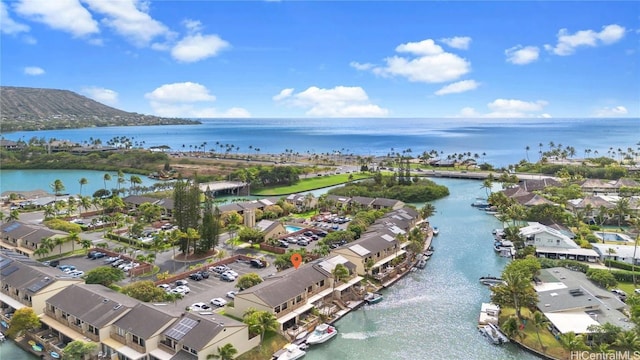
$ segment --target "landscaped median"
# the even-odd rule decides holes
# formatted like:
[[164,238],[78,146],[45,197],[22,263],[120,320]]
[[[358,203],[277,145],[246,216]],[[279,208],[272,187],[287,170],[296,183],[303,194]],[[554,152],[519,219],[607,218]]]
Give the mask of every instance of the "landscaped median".
[[284,186],[272,187],[255,191],[252,190],[251,195],[262,196],[275,196],[286,195],[324,188],[342,184],[352,181],[364,179],[372,177],[372,175],[365,173],[352,173],[350,174],[344,174],[321,176],[312,178],[302,179],[295,184]]

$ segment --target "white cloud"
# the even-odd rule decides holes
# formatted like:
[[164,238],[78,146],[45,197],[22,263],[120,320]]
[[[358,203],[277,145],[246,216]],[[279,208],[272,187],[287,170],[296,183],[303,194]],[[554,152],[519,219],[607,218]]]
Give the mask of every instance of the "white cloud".
[[137,46],[147,46],[151,40],[158,36],[167,34],[169,31],[167,27],[158,21],[154,19],[147,13],[148,9],[146,2],[135,0],[120,0],[116,1],[94,0],[83,0],[94,11],[105,15],[105,18],[100,22],[113,29],[124,38],[130,41]]
[[545,45],[545,49],[559,56],[565,56],[573,54],[578,47],[595,47],[601,45],[607,45],[615,43],[624,37],[625,32],[625,28],[616,24],[605,25],[600,32],[598,32],[591,30],[584,30],[578,31],[574,34],[570,34],[567,29],[560,29],[557,35],[558,41],[555,46]]
[[444,43],[450,47],[458,49],[466,50],[468,49],[472,39],[469,37],[454,37],[450,38],[443,38],[439,40]]
[[18,13],[35,21],[43,23],[53,28],[71,33],[73,36],[80,37],[99,33],[98,23],[93,18],[90,12],[80,4],[80,0],[60,0],[52,1],[30,0],[22,0],[13,6]]
[[605,107],[598,109],[594,112],[593,116],[598,117],[619,117],[624,116],[628,114],[628,110],[623,106],[616,106],[614,107]]
[[234,107],[221,112],[210,105],[217,99],[205,86],[197,83],[189,82],[162,85],[149,93],[145,94],[145,98],[149,100],[150,104],[156,115],[167,117],[180,117],[193,118],[216,117],[251,117],[250,113],[246,110],[242,108]]
[[157,88],[150,93],[145,94],[145,98],[154,101],[165,103],[191,103],[207,101],[215,101],[215,96],[211,95],[206,87],[200,84],[191,82],[183,82],[181,83],[165,84]]
[[0,2],[0,23],[1,25],[0,30],[5,34],[17,34],[23,32],[28,32],[31,28],[27,25],[14,21],[9,15],[6,4],[4,2]]
[[435,95],[444,95],[449,94],[460,93],[476,89],[480,84],[474,80],[464,80],[458,82],[452,83],[445,86],[435,92]]
[[349,65],[357,70],[364,71],[372,69],[374,66],[373,64],[367,63],[360,63],[353,61],[349,63]]
[[388,110],[371,103],[365,91],[360,87],[337,86],[330,89],[324,89],[313,86],[305,90],[296,94],[293,93],[293,89],[284,89],[277,95],[273,97],[275,101],[278,101],[290,106],[303,108],[307,109],[306,115],[317,117],[383,117],[389,114]]
[[293,88],[287,88],[285,89],[284,89],[278,94],[272,97],[272,98],[274,101],[278,101],[282,100],[291,96],[294,90]]
[[43,68],[33,66],[29,66],[24,68],[24,74],[34,76],[42,75],[46,73],[45,72]]
[[464,59],[452,53],[446,52],[430,38],[422,41],[405,43],[397,46],[395,50],[400,53],[407,53],[415,56],[393,56],[385,59],[386,66],[378,66],[353,62],[350,65],[360,70],[371,70],[375,75],[386,76],[400,76],[406,78],[412,82],[438,83],[456,80],[470,71],[470,63]]
[[497,99],[492,102],[487,104],[490,112],[486,113],[480,113],[471,107],[466,107],[461,110],[458,116],[463,117],[488,118],[530,118],[534,117],[551,118],[550,114],[542,112],[549,102],[543,100],[531,101],[526,101],[514,99]]
[[509,49],[505,50],[505,54],[507,57],[506,61],[510,63],[518,65],[522,65],[530,63],[538,60],[539,56],[539,48],[535,46],[529,46],[523,47],[522,45],[518,45]]
[[182,23],[189,32],[192,33],[200,32],[202,29],[202,24],[200,21],[191,19],[184,19]]
[[115,91],[109,89],[98,87],[86,87],[81,90],[81,92],[90,98],[104,104],[113,106],[118,103],[118,98],[119,94]]
[[403,44],[396,47],[396,52],[406,52],[418,55],[433,55],[440,54],[444,52],[442,48],[438,45],[431,39],[427,39],[419,42],[411,42]]
[[196,34],[186,36],[181,40],[172,48],[171,53],[172,57],[181,62],[195,62],[217,55],[222,50],[229,47],[229,43],[225,41],[216,35],[209,35]]

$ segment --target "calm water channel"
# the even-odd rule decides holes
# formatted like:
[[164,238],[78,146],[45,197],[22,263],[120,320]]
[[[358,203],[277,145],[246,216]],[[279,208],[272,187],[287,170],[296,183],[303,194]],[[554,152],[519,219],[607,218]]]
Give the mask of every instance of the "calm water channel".
[[435,181],[448,187],[451,195],[434,203],[437,212],[431,219],[432,225],[440,228],[440,234],[434,240],[435,253],[424,270],[419,270],[409,275],[384,292],[385,299],[377,305],[367,306],[349,314],[336,323],[340,336],[325,344],[310,348],[305,357],[306,360],[324,360],[451,359],[536,359],[538,358],[510,344],[500,347],[489,344],[479,333],[476,327],[481,303],[489,300],[490,291],[478,282],[478,278],[486,274],[499,275],[507,260],[499,257],[493,252],[491,230],[501,225],[497,219],[470,206],[476,198],[486,196],[479,181],[436,179]]
[[[431,219],[431,224],[440,228],[440,234],[433,242],[436,252],[425,269],[412,273],[385,291],[384,301],[376,305],[364,307],[347,315],[336,324],[340,335],[328,343],[310,348],[305,359],[312,360],[463,359],[538,359],[510,344],[499,347],[489,344],[478,332],[476,326],[481,303],[489,300],[490,291],[478,282],[478,278],[488,274],[499,275],[507,260],[499,257],[493,252],[491,230],[501,225],[497,219],[470,206],[477,198],[487,196],[480,182],[467,180],[435,179],[435,181],[448,187],[451,195],[434,203],[437,212]],[[33,171],[26,181],[10,182],[17,185],[11,190],[30,190],[43,187],[62,175],[55,171]],[[30,355],[25,353],[10,342],[0,345],[0,360],[31,359]],[[78,171],[70,174],[68,180],[70,185],[77,179],[90,173]],[[0,182],[4,191],[9,182],[8,174],[3,171],[0,175]],[[27,186],[34,179],[39,179],[39,186]],[[324,193],[325,189],[312,192],[317,196]],[[101,176],[90,182],[101,184]]]

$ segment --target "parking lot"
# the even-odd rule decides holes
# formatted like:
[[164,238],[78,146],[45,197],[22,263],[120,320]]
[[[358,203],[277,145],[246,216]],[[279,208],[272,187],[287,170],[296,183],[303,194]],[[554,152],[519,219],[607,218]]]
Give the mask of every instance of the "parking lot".
[[[199,281],[192,280],[187,277],[186,278],[190,292],[177,302],[177,307],[184,308],[191,306],[193,303],[202,302],[210,304],[211,299],[219,297],[229,301],[233,300],[226,297],[226,293],[233,290],[238,291],[236,287],[237,281],[229,282],[221,280],[216,272],[210,272],[210,278]],[[250,266],[247,262],[240,261],[227,265],[240,276],[247,273],[257,273],[263,279],[275,273],[276,269],[271,265],[264,268],[255,268]],[[173,288],[176,284],[171,284]]]
[[[218,297],[231,301],[232,299],[226,297],[227,292],[239,290],[235,287],[237,280],[230,282],[220,280],[220,275],[214,272],[210,272],[210,278],[198,281],[192,280],[185,276],[190,292],[181,299],[177,301],[176,306],[182,308],[186,308],[197,302],[202,302],[210,304],[211,299]],[[107,257],[93,260],[88,258],[86,256],[76,256],[59,260],[61,265],[71,265],[76,267],[76,269],[86,272],[99,266],[111,266],[104,261]],[[270,275],[275,274],[276,270],[274,266],[270,265],[264,268],[259,268],[251,267],[248,262],[242,261],[238,261],[227,265],[240,276],[247,273],[256,273],[264,279]],[[118,284],[124,286],[141,279],[127,277]],[[272,262],[273,258],[268,257],[267,261]],[[61,269],[59,275],[65,275]],[[175,288],[175,282],[170,286]],[[149,280],[155,280],[154,277]]]

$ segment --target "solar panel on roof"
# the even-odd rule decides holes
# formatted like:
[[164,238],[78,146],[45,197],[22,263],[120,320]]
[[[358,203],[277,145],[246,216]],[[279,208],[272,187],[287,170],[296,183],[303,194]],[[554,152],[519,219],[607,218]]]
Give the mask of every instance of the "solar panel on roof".
[[4,269],[7,266],[11,263],[13,262],[13,260],[9,258],[0,258],[0,270]]
[[4,232],[10,232],[16,229],[22,225],[19,223],[13,223],[9,225],[4,229]]
[[180,340],[191,330],[198,324],[197,320],[189,318],[183,318],[173,327],[166,332],[165,335],[172,338],[176,340]]
[[46,277],[33,284],[26,289],[34,293],[40,290],[46,286],[51,283],[50,278]]
[[0,271],[0,275],[5,276],[7,276],[11,274],[19,269],[17,266],[12,266],[10,267],[9,267]]

